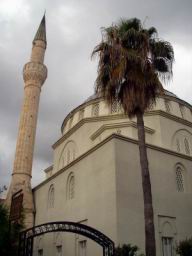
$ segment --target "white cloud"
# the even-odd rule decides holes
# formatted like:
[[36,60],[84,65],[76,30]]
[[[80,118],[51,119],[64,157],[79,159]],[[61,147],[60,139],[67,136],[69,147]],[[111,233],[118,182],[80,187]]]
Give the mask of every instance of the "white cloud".
[[29,9],[29,5],[23,0],[1,0],[0,3],[0,13],[1,19],[8,21],[9,21],[17,15],[19,14],[18,18],[23,19],[23,18],[27,18],[28,16]]
[[192,89],[192,48],[187,48],[183,45],[176,44],[175,46],[174,44],[175,58],[175,64],[173,68],[173,82],[171,86],[171,90],[172,90],[181,98],[189,102],[190,103],[192,103],[191,95]]

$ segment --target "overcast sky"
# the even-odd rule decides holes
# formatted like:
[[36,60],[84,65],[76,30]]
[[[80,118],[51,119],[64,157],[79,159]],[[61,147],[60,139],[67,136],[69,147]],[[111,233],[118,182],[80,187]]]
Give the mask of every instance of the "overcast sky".
[[144,21],[146,27],[155,26],[159,33],[159,37],[170,42],[174,46],[175,55],[174,74],[173,81],[166,87],[171,91],[192,104],[192,14],[192,0],[76,0],[0,0],[0,185],[8,185],[11,178],[19,120],[19,116],[23,97],[23,85],[22,70],[25,63],[29,61],[33,39],[45,9],[46,9],[47,41],[47,47],[45,59],[45,63],[48,69],[48,77],[42,89],[38,121],[33,168],[33,185],[38,184],[44,177],[43,170],[52,163],[52,145],[60,136],[60,128],[63,120],[67,113],[82,102],[93,93],[93,89],[97,68],[97,60],[91,61],[90,56],[94,47],[101,39],[100,27],[108,26],[122,18],[129,18],[136,17]]

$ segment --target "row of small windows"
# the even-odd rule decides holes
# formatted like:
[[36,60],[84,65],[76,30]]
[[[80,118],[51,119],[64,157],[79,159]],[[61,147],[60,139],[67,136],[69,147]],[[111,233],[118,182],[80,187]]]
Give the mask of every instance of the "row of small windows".
[[[73,173],[70,173],[67,180],[66,191],[66,199],[69,200],[73,199],[75,196],[75,177]],[[52,183],[49,188],[48,195],[48,205],[47,203],[48,208],[54,208],[55,191],[54,185]]]
[[[121,110],[121,106],[119,102],[118,101],[114,101],[111,106],[111,112],[112,114],[117,113],[119,113]],[[94,117],[100,116],[99,115],[100,107],[99,103],[97,103],[92,106],[91,116]],[[79,112],[79,121],[83,119],[84,118],[84,114],[85,110],[83,109],[82,108]],[[72,126],[73,120],[73,116],[72,115],[69,119],[68,126],[69,130]]]
[[[121,106],[119,102],[118,101],[114,101],[111,106],[111,113],[113,114],[121,112]],[[91,116],[93,117],[95,117],[99,116],[100,106],[100,104],[98,103],[94,104],[92,106]],[[165,105],[165,109],[167,113],[172,113],[172,108],[171,101],[166,99],[164,101]],[[186,113],[185,106],[181,104],[179,104],[180,113],[182,118],[186,118]],[[85,109],[80,109],[79,114],[79,118],[78,116],[79,121],[83,119],[84,117],[84,115]],[[69,119],[68,124],[68,125],[69,130],[72,126],[73,121],[73,117],[72,115]],[[192,114],[192,109],[191,111],[191,116]]]
[[[176,184],[176,188],[178,192],[184,192],[185,188],[184,190],[184,170],[180,165],[176,167],[175,174]],[[70,173],[67,180],[66,193],[66,199],[69,200],[73,199],[75,196],[75,177],[73,173]],[[54,206],[55,191],[54,186],[52,183],[49,188],[48,195],[48,208],[53,208]]]

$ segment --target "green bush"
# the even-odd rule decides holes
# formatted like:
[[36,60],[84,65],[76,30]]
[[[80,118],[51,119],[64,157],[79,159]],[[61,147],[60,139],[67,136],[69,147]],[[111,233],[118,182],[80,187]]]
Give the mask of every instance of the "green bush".
[[192,256],[192,236],[191,238],[183,240],[184,241],[180,241],[177,247],[176,252],[181,256]]
[[125,244],[121,246],[118,246],[115,250],[115,256],[144,256],[143,254],[139,254],[139,248],[137,246],[133,246],[129,244]]
[[16,256],[17,254],[18,249],[19,233],[23,227],[23,225],[18,223],[10,223],[9,221],[9,217],[7,208],[2,204],[0,204],[0,255],[5,256]]

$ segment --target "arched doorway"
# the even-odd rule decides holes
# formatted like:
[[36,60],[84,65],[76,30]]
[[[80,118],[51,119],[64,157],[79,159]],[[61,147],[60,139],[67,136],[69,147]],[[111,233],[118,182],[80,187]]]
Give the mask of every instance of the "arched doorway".
[[103,256],[113,256],[114,254],[114,242],[109,238],[105,235],[99,231],[89,226],[83,224],[72,222],[64,221],[66,222],[52,222],[39,225],[26,230],[20,233],[19,244],[19,256],[32,256],[33,252],[33,241],[34,237],[36,237],[46,233],[53,232],[69,232],[77,234],[82,235],[94,241],[100,245],[103,249]]

